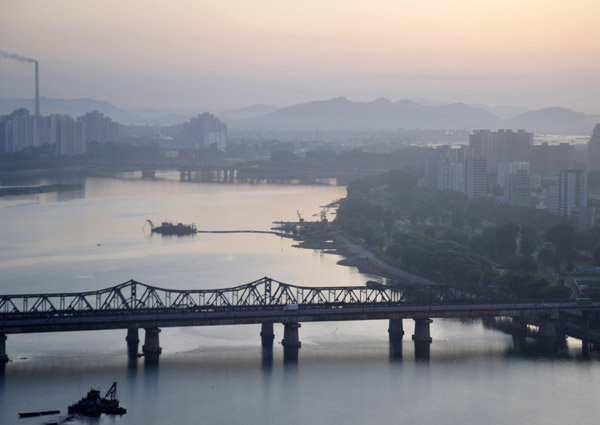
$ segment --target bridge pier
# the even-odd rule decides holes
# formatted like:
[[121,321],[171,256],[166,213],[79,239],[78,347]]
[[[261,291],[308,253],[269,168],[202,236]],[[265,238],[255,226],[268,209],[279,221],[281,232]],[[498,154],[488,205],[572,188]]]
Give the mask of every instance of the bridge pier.
[[400,339],[404,336],[403,323],[402,319],[389,319],[389,326],[388,331],[390,340],[395,340]]
[[7,338],[5,334],[0,334],[0,364],[8,363],[9,359],[6,353],[6,342]]
[[192,174],[191,171],[187,170],[180,170],[180,181],[188,181],[192,180],[191,175]]
[[590,312],[586,310],[582,310],[584,311],[581,311],[581,327],[585,329],[589,329],[590,327]]
[[585,357],[589,357],[590,351],[591,350],[593,349],[593,343],[585,339],[581,341],[582,345],[582,355]]
[[433,321],[428,318],[421,318],[417,319],[413,319],[415,322],[415,326],[414,333],[411,339],[416,342],[426,342],[431,343],[432,339],[430,335],[430,325]]
[[556,321],[549,317],[539,317],[539,324],[538,335],[543,338],[552,339],[558,339],[558,333],[556,327]]
[[284,337],[282,343],[284,350],[284,362],[296,362],[298,359],[298,353],[301,346],[301,341],[300,343],[299,338],[298,329],[302,326],[296,322],[291,323],[284,323]]
[[513,316],[512,319],[512,334],[516,336],[526,336],[527,332],[527,322],[524,316]]
[[159,344],[159,333],[162,331],[158,328],[145,328],[145,342],[142,348],[145,357],[152,359],[158,359],[158,358],[162,351],[162,349]]
[[389,345],[390,359],[393,361],[402,361],[402,340],[404,335],[403,324],[402,319],[395,319],[391,318],[393,319],[389,319],[389,326],[388,330],[389,338]]
[[138,357],[139,336],[137,327],[128,328],[126,338],[128,350],[128,355],[131,357]]
[[262,323],[261,328],[260,337],[261,335],[261,343],[263,348],[271,348],[273,345],[273,343],[275,336],[274,337],[273,323]]

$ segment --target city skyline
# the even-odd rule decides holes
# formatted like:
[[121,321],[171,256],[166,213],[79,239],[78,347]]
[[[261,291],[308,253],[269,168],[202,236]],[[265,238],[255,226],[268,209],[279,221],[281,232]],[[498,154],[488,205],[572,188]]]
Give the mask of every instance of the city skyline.
[[[259,103],[282,107],[313,100],[345,96],[359,102],[384,97],[394,100],[421,97],[453,102],[534,107],[562,106],[589,113],[599,113],[600,82],[596,77],[600,72],[600,39],[592,35],[600,12],[600,4],[591,0],[580,0],[566,4],[534,0],[518,3],[512,0],[481,3],[470,0],[439,4],[429,1],[416,3],[380,1],[348,4],[332,0],[323,5],[313,2],[298,4],[267,1],[249,3],[235,1],[224,4],[202,4],[183,0],[173,3],[132,1],[128,2],[20,1],[5,0],[0,8],[0,34],[2,50],[36,59],[40,65],[40,95],[55,98],[98,98],[126,108],[194,108],[231,109]],[[32,98],[34,72],[32,64],[1,58],[0,63],[0,92],[2,97]]]

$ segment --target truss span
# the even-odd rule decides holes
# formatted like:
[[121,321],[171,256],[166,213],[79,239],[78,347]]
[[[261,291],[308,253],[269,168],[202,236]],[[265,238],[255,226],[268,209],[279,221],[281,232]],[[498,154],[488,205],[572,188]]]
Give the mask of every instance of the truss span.
[[180,290],[160,288],[132,280],[102,290],[76,293],[21,294],[13,295],[0,295],[0,319],[12,316],[33,315],[43,313],[82,315],[106,312],[126,312],[130,313],[154,311],[200,311],[262,309],[279,309],[287,305],[297,305],[309,307],[324,307],[368,305],[434,305],[513,301],[514,297],[508,289],[503,287],[481,286],[408,285],[400,287],[372,287],[360,286],[308,287],[284,283],[270,278],[265,277],[249,283],[229,288],[216,289]]

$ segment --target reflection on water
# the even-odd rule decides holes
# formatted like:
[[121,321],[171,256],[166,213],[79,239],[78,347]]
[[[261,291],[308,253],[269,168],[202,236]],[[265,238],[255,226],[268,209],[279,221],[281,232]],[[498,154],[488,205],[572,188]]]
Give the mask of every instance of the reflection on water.
[[[161,329],[160,344],[164,351],[157,362],[128,357],[125,330],[22,335],[9,335],[6,348],[12,361],[0,370],[0,424],[15,423],[18,411],[65,409],[94,386],[106,391],[117,380],[120,403],[129,410],[123,417],[77,418],[75,424],[195,424],[202,423],[293,424],[321,423],[336,424],[424,424],[591,423],[600,377],[597,354],[588,352],[586,362],[580,342],[569,340],[563,346],[546,346],[531,339],[515,339],[477,321],[435,320],[431,327],[432,344],[415,344],[410,337],[414,332],[413,320],[404,320],[405,338],[389,341],[388,321],[303,323],[299,331],[300,348],[297,362],[284,363],[282,324],[274,324],[275,343],[272,349],[262,349],[259,325]],[[267,275],[283,282],[305,285],[361,285],[372,277],[336,264],[339,256],[294,248],[291,241],[266,234],[198,235],[193,238],[152,238],[142,230],[145,219],[193,222],[202,230],[246,229],[268,230],[274,220],[296,220],[296,209],[308,218],[326,204],[345,195],[344,188],[328,187],[196,184],[165,180],[150,181],[89,178],[80,198],[51,199],[41,196],[34,202],[0,199],[0,293],[95,290],[133,279],[168,288],[210,288],[235,286]],[[38,420],[19,420],[19,424],[40,424]]]
[[401,362],[403,359],[402,350],[402,346],[403,342],[402,339],[396,338],[390,338],[389,343],[389,356],[391,361],[394,362]]
[[[468,347],[469,356],[455,356],[461,342],[433,341],[428,362],[418,352],[421,348],[406,338],[401,344],[402,358],[388,356],[392,346],[383,341],[367,347],[358,342],[349,346],[303,345],[298,363],[284,363],[281,345],[265,352],[258,344],[253,348],[213,348],[162,356],[160,366],[148,364],[144,359],[129,360],[125,354],[104,358],[92,355],[79,360],[80,364],[68,363],[61,364],[50,358],[33,363],[17,362],[8,365],[0,406],[13,412],[13,416],[2,416],[3,419],[14,419],[16,411],[31,408],[31,402],[11,397],[14,392],[25,391],[36,400],[36,408],[62,408],[78,399],[92,384],[106,391],[114,379],[118,381],[119,399],[129,412],[123,417],[102,417],[99,423],[197,423],[199,417],[210,423],[235,422],[243,415],[245,424],[280,423],[280,418],[291,414],[290,423],[301,424],[321,419],[336,424],[357,424],[376,416],[382,424],[397,423],[397,413],[410,411],[405,423],[496,423],[516,422],[534,413],[530,404],[539,400],[561,402],[553,385],[559,380],[565,389],[572,385],[591,386],[600,375],[589,363],[566,363],[554,355],[514,357],[510,351],[512,342],[509,337],[489,348]],[[559,423],[572,415],[563,413],[556,418],[540,412],[543,423]],[[499,416],[505,420],[495,422],[486,420],[489,410],[498,413],[501,408],[508,410]],[[594,395],[583,393],[579,396],[589,403]],[[81,418],[73,423],[90,423],[89,419]],[[586,419],[585,410],[580,410],[581,419]],[[490,406],[490,395],[493,399],[498,406]]]
[[417,361],[428,362],[430,359],[430,353],[431,343],[424,341],[414,341],[414,348],[415,358]]
[[262,347],[262,360],[261,362],[262,368],[264,372],[268,372],[272,370],[273,364],[273,348],[271,347]]

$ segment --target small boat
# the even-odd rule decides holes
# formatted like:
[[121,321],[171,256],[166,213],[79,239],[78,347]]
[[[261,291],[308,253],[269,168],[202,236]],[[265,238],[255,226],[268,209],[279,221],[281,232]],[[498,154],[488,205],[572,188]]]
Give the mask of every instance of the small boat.
[[150,224],[152,233],[158,233],[164,235],[175,235],[179,236],[193,234],[197,234],[197,227],[193,224],[187,224],[179,223],[175,224],[170,222],[164,222],[159,226],[155,226],[151,220],[145,220]]
[[117,414],[121,415],[126,413],[126,409],[119,406],[119,400],[116,398],[117,384],[118,383],[114,382],[103,399],[100,395],[100,391],[92,388],[87,394],[87,395],[76,403],[68,407],[68,413],[71,414],[75,413],[87,416],[94,416],[96,417],[103,413],[108,414]]

